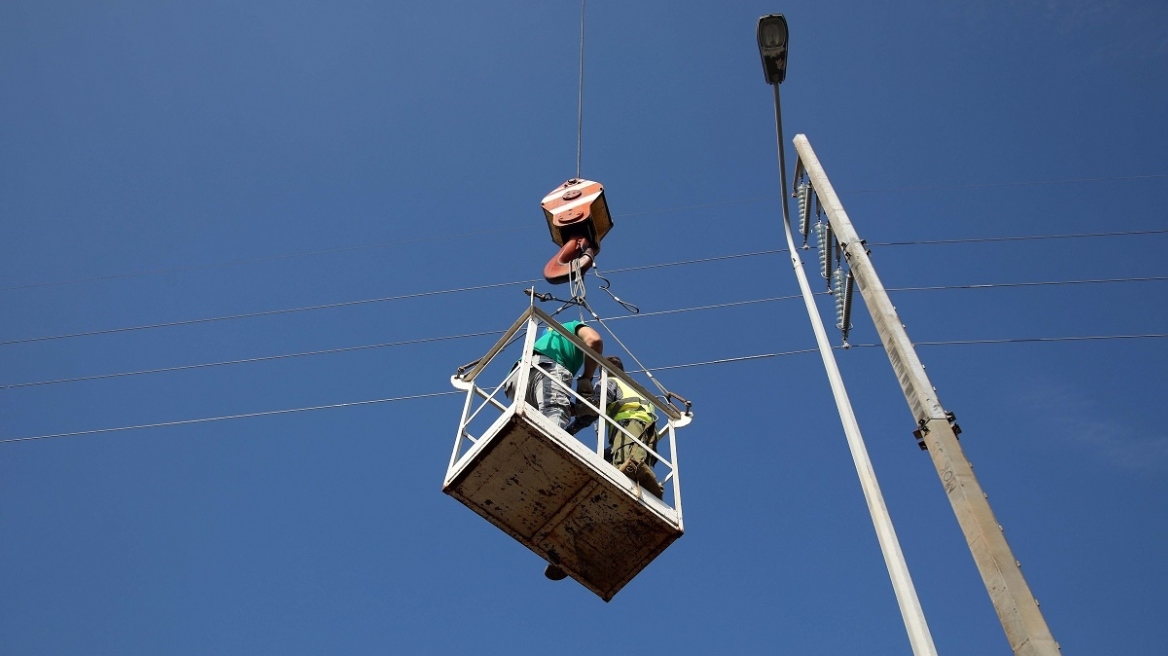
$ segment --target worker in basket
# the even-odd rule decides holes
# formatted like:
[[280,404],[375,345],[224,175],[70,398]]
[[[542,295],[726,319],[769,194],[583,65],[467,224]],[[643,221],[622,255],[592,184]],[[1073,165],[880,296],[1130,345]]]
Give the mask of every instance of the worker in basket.
[[[577,382],[577,391],[586,398],[595,392],[592,380],[597,365],[596,361],[585,357],[584,353],[564,336],[549,327],[534,343],[532,358],[533,367],[540,369],[542,373],[532,370],[525,398],[528,403],[536,407],[540,413],[552,420],[561,428],[567,428],[572,417],[571,395],[550,381],[554,379],[570,389],[574,375],[582,369],[582,373]],[[598,353],[602,352],[603,342],[599,333],[581,321],[568,321],[562,325],[565,330],[574,334],[587,346]],[[504,391],[509,398],[515,399],[514,382],[509,382]]]
[[[607,415],[618,425],[622,427],[654,451],[659,438],[656,427],[656,409],[652,402],[641,397],[639,392],[615,376],[609,376],[606,387]],[[609,450],[608,456],[612,464],[628,477],[659,498],[663,497],[663,489],[652,468],[657,460],[646,449],[620,430],[610,427],[608,432]],[[573,434],[593,423],[597,418],[594,412],[584,403],[577,403],[574,407],[575,416],[566,431]],[[623,361],[618,356],[610,356],[605,359],[618,369],[624,371]],[[589,399],[594,406],[599,403],[599,390],[595,390]]]

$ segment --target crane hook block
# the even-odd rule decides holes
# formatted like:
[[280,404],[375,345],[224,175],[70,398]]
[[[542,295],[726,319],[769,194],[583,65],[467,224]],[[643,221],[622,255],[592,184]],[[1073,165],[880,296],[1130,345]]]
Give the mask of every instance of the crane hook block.
[[569,280],[573,261],[579,259],[579,270],[581,274],[591,268],[595,255],[600,251],[600,242],[613,226],[602,185],[596,182],[573,177],[549,193],[541,203],[553,242],[561,247],[560,252],[549,261],[544,270],[545,279],[551,284],[561,284]]
[[590,268],[599,249],[591,244],[587,237],[579,237],[570,240],[562,246],[558,253],[545,265],[543,273],[546,281],[550,284],[562,284],[570,280],[573,261],[579,260],[579,273],[582,274]]

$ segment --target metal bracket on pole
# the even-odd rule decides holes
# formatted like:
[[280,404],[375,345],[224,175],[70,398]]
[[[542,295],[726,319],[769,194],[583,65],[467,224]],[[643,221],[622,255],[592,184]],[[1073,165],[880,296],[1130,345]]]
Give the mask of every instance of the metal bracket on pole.
[[802,166],[836,235],[843,246],[845,255],[918,427],[914,432],[923,448],[929,452],[1014,653],[1019,656],[1057,656],[1060,652],[988,502],[958,441],[954,415],[943,408],[900,319],[868,256],[865,242],[859,238],[815,153],[805,135],[796,135],[794,143]]

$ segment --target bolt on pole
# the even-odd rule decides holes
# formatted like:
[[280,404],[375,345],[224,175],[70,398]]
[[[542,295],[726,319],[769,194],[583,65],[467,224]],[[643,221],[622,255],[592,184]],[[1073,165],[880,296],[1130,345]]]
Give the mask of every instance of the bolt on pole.
[[784,231],[791,260],[817,342],[863,493],[865,497],[914,656],[937,656],[937,652],[890,516],[822,320],[793,239],[789,215],[779,85],[774,83],[776,126],[779,156]]
[[799,159],[796,169],[796,178],[800,169],[806,173],[844,253],[861,295],[869,311],[917,425],[919,434],[932,459],[1011,647],[1017,656],[1058,656],[1060,651],[996,519],[958,440],[952,414],[943,408],[900,319],[869,258],[865,243],[858,236],[806,136],[800,134],[793,139]]

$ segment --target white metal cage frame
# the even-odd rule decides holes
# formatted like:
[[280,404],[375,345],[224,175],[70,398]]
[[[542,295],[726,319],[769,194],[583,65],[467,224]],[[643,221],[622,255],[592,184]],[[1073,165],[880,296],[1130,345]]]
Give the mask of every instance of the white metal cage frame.
[[[549,561],[561,565],[568,574],[607,600],[684,531],[676,431],[690,422],[693,414],[648,391],[643,385],[613,365],[542,310],[531,305],[481,359],[452,376],[452,385],[467,393],[442,489]],[[541,329],[557,331],[599,367],[599,400],[597,404],[552,377],[533,363],[533,347]],[[609,378],[615,377],[645,399],[652,399],[659,414],[657,448],[653,448],[607,416]],[[598,415],[593,430],[572,435],[528,403],[526,391],[533,376],[545,376],[577,405],[585,405]],[[618,431],[654,456],[664,491],[662,499],[648,493],[605,459],[605,446]],[[520,355],[508,348],[523,337]]]

